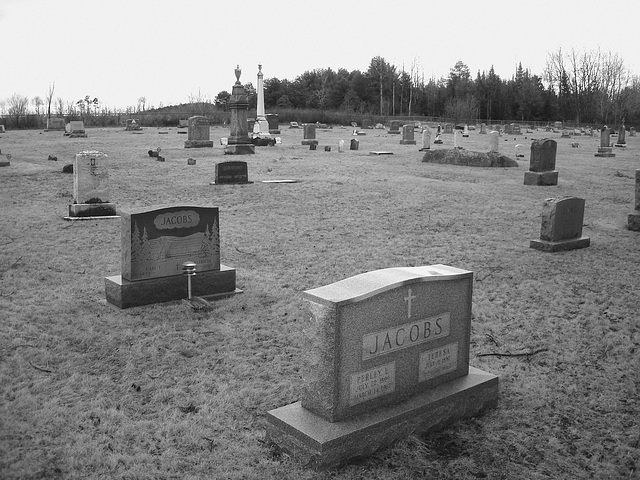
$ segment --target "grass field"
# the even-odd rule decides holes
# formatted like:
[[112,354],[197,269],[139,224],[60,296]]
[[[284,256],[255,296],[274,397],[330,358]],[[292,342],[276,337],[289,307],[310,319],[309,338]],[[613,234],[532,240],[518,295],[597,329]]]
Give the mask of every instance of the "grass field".
[[[500,152],[515,158],[515,144],[523,144],[525,156],[515,168],[478,168],[422,163],[418,145],[399,145],[400,136],[373,129],[359,137],[361,150],[338,153],[338,140],[344,139],[348,148],[353,129],[339,126],[316,133],[321,146],[315,152],[301,145],[302,130],[282,129],[282,145],[257,148],[254,156],[225,157],[218,140],[229,131],[212,127],[213,149],[183,149],[186,138],[175,129],[146,128],[139,134],[116,129],[89,129],[87,139],[66,139],[61,132],[9,131],[0,135],[0,151],[12,154],[11,167],[0,168],[2,211],[0,237],[0,478],[106,478],[437,479],[640,479],[640,233],[626,230],[627,215],[634,207],[634,170],[640,167],[640,139],[627,136],[627,149],[615,149],[616,158],[594,158],[600,139],[586,136],[568,139],[546,132],[500,137]],[[480,417],[457,423],[440,432],[408,438],[371,457],[327,473],[308,470],[263,441],[266,411],[296,401],[300,391],[303,335],[310,322],[300,292],[370,270],[440,263],[474,271],[471,364],[500,376],[499,406]],[[216,302],[212,311],[195,311],[181,301],[120,310],[105,304],[104,277],[120,273],[120,221],[64,221],[73,194],[73,176],[61,171],[82,150],[100,150],[110,157],[111,200],[122,210],[153,205],[202,204],[220,207],[221,262],[237,269],[239,296]],[[567,195],[586,199],[583,235],[591,238],[590,248],[549,255],[529,248],[529,241],[539,236],[543,199]],[[559,185],[551,187],[523,186],[531,138],[556,138]],[[248,161],[251,185],[211,186],[216,162],[239,159]],[[475,131],[461,145],[468,150],[488,151],[488,137]],[[164,164],[146,154],[160,145]],[[370,149],[394,151],[394,156],[368,156]],[[269,179],[296,179],[298,184],[265,184]],[[444,145],[432,148],[452,148],[453,135],[444,135]]]

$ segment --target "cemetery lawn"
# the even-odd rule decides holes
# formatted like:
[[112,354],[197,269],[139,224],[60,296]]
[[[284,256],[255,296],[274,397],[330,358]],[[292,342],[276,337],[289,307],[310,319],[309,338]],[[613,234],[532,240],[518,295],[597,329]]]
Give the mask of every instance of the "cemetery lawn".
[[[599,137],[560,138],[560,134],[542,132],[500,138],[500,152],[515,159],[515,144],[525,145],[517,168],[480,168],[422,163],[418,145],[399,145],[399,136],[368,129],[357,152],[348,150],[352,127],[317,131],[318,151],[301,145],[302,131],[283,127],[281,146],[257,148],[254,156],[225,157],[219,141],[229,130],[213,126],[214,148],[186,149],[177,129],[88,129],[88,138],[66,139],[61,132],[9,131],[0,135],[0,150],[13,156],[10,167],[0,168],[2,219],[0,233],[0,475],[3,479],[134,478],[400,479],[411,478],[466,479],[620,479],[640,476],[640,234],[624,228],[634,204],[634,170],[640,166],[640,139],[627,136],[627,149],[614,148],[615,158],[595,158]],[[471,365],[500,376],[499,406],[477,417],[425,436],[412,436],[371,457],[328,472],[316,472],[300,466],[264,440],[265,412],[299,399],[303,337],[311,322],[300,293],[370,270],[441,263],[474,271]],[[220,206],[221,263],[237,268],[237,285],[244,293],[215,303],[211,311],[196,310],[181,301],[120,310],[105,303],[104,277],[120,273],[120,220],[64,221],[73,195],[73,176],[61,171],[82,150],[100,150],[109,156],[111,198],[119,209],[190,204]],[[545,253],[529,248],[529,240],[539,238],[541,205],[547,197],[579,196],[586,200],[583,235],[591,237],[591,247],[560,253]],[[552,187],[523,186],[531,137],[557,139],[559,184]],[[247,160],[251,185],[212,186],[216,161]],[[488,151],[488,136],[474,131],[460,142],[468,150]],[[166,161],[162,164],[146,154],[160,145]],[[443,135],[444,144],[431,148],[452,148],[453,135]],[[370,150],[392,150],[393,156],[368,156]],[[299,183],[267,184],[272,179],[296,179]],[[346,140],[347,152],[337,153],[340,138]]]

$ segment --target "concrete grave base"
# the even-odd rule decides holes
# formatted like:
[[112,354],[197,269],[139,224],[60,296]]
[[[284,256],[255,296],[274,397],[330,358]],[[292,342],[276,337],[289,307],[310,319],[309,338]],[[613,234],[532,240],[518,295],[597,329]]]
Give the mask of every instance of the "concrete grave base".
[[358,457],[365,457],[407,436],[439,429],[458,420],[472,417],[497,404],[498,392],[498,377],[470,366],[468,375],[450,381],[409,399],[403,403],[371,412],[348,420],[332,423],[302,407],[300,402],[285,406],[267,412],[266,440],[277,445],[292,456],[298,462],[317,469],[336,467]]
[[544,252],[555,252],[572,250],[576,249],[585,248],[590,245],[590,237],[580,237],[572,239],[556,241],[547,241],[538,239],[530,241],[530,247]]
[[640,231],[640,211],[635,211],[634,213],[630,213],[628,216],[628,224],[627,226],[628,230],[636,231]]
[[10,162],[8,161],[0,161],[0,167],[5,167],[10,166]]
[[558,185],[558,172],[554,170],[555,171],[538,172],[526,171],[524,177],[524,185],[551,186]]
[[307,140],[303,140],[301,143],[301,145],[315,145],[317,146],[319,142],[318,140],[308,139]]
[[598,153],[594,154],[595,157],[615,157],[615,153],[612,153],[612,147],[599,147],[598,149]]
[[209,140],[186,140],[185,143],[184,148],[204,148],[213,147],[213,141]]
[[416,145],[416,141],[414,140],[400,140],[399,143],[403,145]]
[[252,144],[232,144],[234,145],[229,145],[225,147],[224,152],[225,155],[236,155],[255,154],[255,146]]
[[[184,299],[188,297],[188,278],[183,275],[168,276],[130,282],[122,278],[121,274],[115,276],[105,277],[105,285],[106,301],[122,309],[151,304]],[[236,269],[220,264],[220,270],[197,272],[192,281],[192,296],[198,296],[207,299],[230,296],[242,292],[236,288]]]
[[93,203],[89,204],[69,204],[69,217],[111,217],[116,216],[116,205],[113,203]]

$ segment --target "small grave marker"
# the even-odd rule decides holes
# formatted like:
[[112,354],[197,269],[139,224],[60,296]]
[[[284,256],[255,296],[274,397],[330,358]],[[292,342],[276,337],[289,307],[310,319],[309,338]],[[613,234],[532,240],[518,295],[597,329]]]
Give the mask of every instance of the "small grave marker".
[[305,124],[303,131],[303,139],[301,143],[303,145],[317,145],[319,140],[316,140],[316,124]]
[[412,125],[403,125],[402,132],[403,137],[400,141],[400,144],[407,145],[414,145],[417,143],[416,142],[414,138],[414,126]]
[[551,139],[543,139],[539,140],[534,140],[531,145],[531,149],[530,166],[529,171],[525,172],[524,179],[524,184],[529,185],[548,186],[557,185],[558,181],[558,173],[555,169],[556,160],[557,142]]
[[400,122],[395,120],[392,120],[390,124],[390,128],[388,131],[388,133],[393,134],[399,134],[401,133],[400,128]]
[[610,139],[611,133],[610,129],[606,125],[601,128],[600,134],[600,146],[597,152],[594,156],[599,157],[615,157],[611,143]]
[[212,184],[218,185],[225,184],[246,184],[253,183],[248,180],[248,171],[247,162],[243,161],[226,161],[224,162],[216,163],[215,168],[215,180]]
[[358,150],[359,148],[359,140],[355,139],[351,139],[350,144],[350,150]]
[[585,200],[577,197],[566,197],[562,198],[551,198],[544,201],[543,206],[540,240],[531,240],[529,247],[546,252],[556,252],[584,248],[590,246],[590,238],[582,236]]
[[73,167],[74,183],[73,204],[69,205],[69,217],[63,217],[67,220],[93,218],[113,218],[116,214],[116,205],[110,202],[108,159],[107,155],[98,151],[83,151],[75,155]]

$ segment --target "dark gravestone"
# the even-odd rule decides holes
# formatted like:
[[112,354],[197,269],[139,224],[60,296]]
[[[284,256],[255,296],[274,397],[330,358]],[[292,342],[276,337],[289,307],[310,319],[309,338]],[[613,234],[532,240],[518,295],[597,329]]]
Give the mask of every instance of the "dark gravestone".
[[634,231],[640,231],[640,169],[635,171],[635,202],[634,211],[628,215],[628,229]]
[[278,114],[266,114],[266,119],[268,123],[268,129],[270,134],[280,134]]
[[247,162],[241,161],[228,161],[215,164],[215,185],[224,184],[244,184],[251,183],[248,179],[248,171]]
[[218,207],[196,206],[176,206],[159,208],[148,208],[131,212],[121,212],[122,219],[121,236],[122,243],[121,260],[122,274],[105,278],[106,301],[121,308],[126,308],[187,298],[187,281],[183,274],[183,262],[195,262],[197,273],[192,286],[193,295],[231,295],[235,293],[235,270],[220,264],[219,223]]
[[524,181],[524,185],[540,185],[544,186],[553,185],[557,185],[558,181],[558,173],[555,169],[557,146],[557,142],[550,139],[543,139],[539,140],[534,140],[531,145],[530,167],[528,172],[525,172]]
[[390,124],[390,128],[388,131],[388,133],[393,134],[399,134],[401,133],[400,128],[400,122],[395,120],[392,120]]
[[539,240],[531,240],[529,247],[546,252],[553,252],[570,250],[588,247],[591,239],[582,236],[585,200],[577,197],[566,197],[564,198],[552,198],[544,201],[541,219],[541,231]]
[[303,297],[308,301],[312,327],[305,334],[306,342],[302,376],[304,382],[300,401],[268,412],[266,438],[290,453],[294,459],[316,468],[337,466],[355,457],[364,457],[408,435],[424,433],[462,418],[470,417],[497,403],[498,377],[469,366],[473,272],[443,265],[405,268],[391,268],[364,273],[329,285],[304,292]]
[[358,150],[359,148],[359,141],[356,139],[351,139],[350,146],[350,150]]
[[414,138],[414,126],[412,125],[404,125],[402,131],[403,137],[400,141],[399,143],[405,145],[414,145],[417,143],[416,142]]
[[210,140],[210,123],[208,118],[203,116],[193,116],[188,119],[188,139],[185,143],[185,148],[194,148],[213,147],[213,141]]
[[319,140],[316,140],[316,124],[305,124],[303,132],[303,141],[300,143],[303,145],[317,145]]
[[600,132],[600,146],[597,152],[594,156],[599,157],[615,157],[615,154],[611,152],[613,149],[610,144],[610,140],[611,132],[609,128],[605,124],[602,128]]

